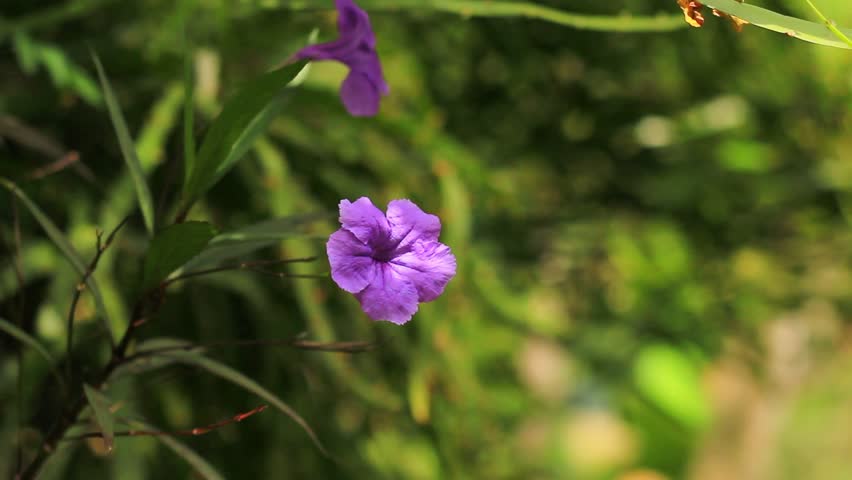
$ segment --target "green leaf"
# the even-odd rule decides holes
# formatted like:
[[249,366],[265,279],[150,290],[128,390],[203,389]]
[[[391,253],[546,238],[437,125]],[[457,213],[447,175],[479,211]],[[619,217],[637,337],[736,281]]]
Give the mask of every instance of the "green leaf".
[[[224,478],[214,467],[198,454],[187,446],[173,437],[166,435],[159,435],[155,437],[194,468],[195,472],[203,478],[207,480],[224,480]],[[133,420],[128,422],[132,427],[154,431],[161,430],[147,423],[137,420]]]
[[112,451],[114,444],[114,428],[115,422],[113,414],[110,409],[111,403],[107,397],[103,393],[87,384],[84,384],[84,391],[89,404],[94,412],[95,419],[101,431],[105,449],[109,452]]
[[33,349],[45,359],[50,367],[52,372],[60,386],[65,390],[66,386],[64,381],[58,370],[54,359],[47,350],[39,341],[7,320],[0,318],[0,329],[17,340],[21,343]]
[[202,252],[183,267],[182,271],[203,268],[216,265],[223,261],[245,255],[260,249],[275,245],[286,238],[307,235],[299,229],[313,222],[331,215],[324,212],[317,212],[277,218],[265,221],[233,231],[220,234],[213,238]]
[[[27,208],[49,237],[72,265],[79,275],[83,276],[88,268],[80,255],[59,229],[23,191],[14,183],[0,176],[0,184],[15,195]],[[103,299],[94,277],[90,275],[87,279],[86,284],[91,293],[102,320],[105,329],[110,335],[110,339],[114,343],[118,336],[118,332],[113,331]]]
[[213,226],[205,222],[185,222],[168,227],[157,234],[152,240],[145,260],[143,278],[143,283],[146,288],[151,287],[163,280],[172,272],[200,253],[216,233]]
[[205,136],[195,161],[189,172],[184,186],[183,199],[185,208],[222,178],[244,155],[282,107],[287,95],[288,85],[305,66],[306,62],[299,62],[262,75],[250,82],[237,92],[225,105]]
[[19,65],[24,72],[29,75],[35,74],[38,70],[39,60],[37,49],[28,35],[24,32],[16,32],[13,38],[13,45],[18,58]]
[[137,375],[169,366],[176,362],[174,359],[154,354],[144,354],[147,352],[156,351],[166,348],[173,348],[177,349],[186,347],[186,351],[192,351],[191,344],[185,340],[165,337],[159,337],[146,340],[137,345],[134,355],[140,355],[129,362],[122,363],[109,378],[114,379],[121,378],[128,375]]
[[264,388],[256,382],[228,366],[194,352],[169,352],[160,355],[164,357],[169,357],[181,363],[197,367],[239,386],[265,400],[294,421],[304,430],[318,449],[326,456],[330,456],[323,446],[314,432],[304,419],[289,406],[275,395]]
[[[709,0],[706,5],[747,21],[755,26],[777,32],[786,34],[794,38],[813,43],[835,47],[849,49],[849,45],[839,38],[824,25],[780,14],[769,10],[745,3],[741,3],[736,0]],[[852,35],[852,30],[837,28],[840,32],[848,37]]]
[[104,95],[105,102],[126,164],[131,174],[136,191],[139,204],[149,236],[154,234],[154,210],[152,197],[133,142],[116,97],[97,55],[93,51],[91,54],[97,69]]

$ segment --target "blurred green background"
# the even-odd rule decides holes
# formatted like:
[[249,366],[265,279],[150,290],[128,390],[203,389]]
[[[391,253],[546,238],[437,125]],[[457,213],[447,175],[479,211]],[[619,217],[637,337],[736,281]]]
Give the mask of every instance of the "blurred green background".
[[[852,338],[852,56],[848,51],[815,46],[750,26],[740,33],[709,15],[705,28],[653,33],[595,32],[519,18],[466,18],[456,15],[362,0],[371,16],[391,93],[374,119],[354,119],[345,114],[336,92],[346,68],[321,62],[247,158],[210,192],[189,218],[210,220],[224,232],[283,215],[327,211],[331,216],[265,253],[265,257],[319,255],[319,260],[293,271],[327,273],[324,246],[339,199],[369,196],[380,207],[395,198],[410,198],[443,219],[442,239],[458,257],[459,273],[439,300],[426,304],[405,327],[369,321],[353,298],[327,280],[279,280],[242,271],[201,277],[171,290],[160,316],[140,330],[140,338],[175,337],[198,341],[306,336],[319,341],[379,339],[379,349],[355,355],[266,348],[216,350],[212,355],[263,384],[302,415],[337,461],[326,459],[292,420],[274,410],[199,437],[180,439],[228,478],[561,478],[599,480],[852,479]],[[199,136],[234,87],[289,57],[317,26],[321,41],[335,36],[335,13],[312,2],[38,0],[3,3],[0,25],[0,175],[16,180],[90,259],[97,227],[108,231],[135,208],[135,194],[103,103],[88,48],[97,51],[116,90],[164,219],[181,183],[184,25],[193,39]],[[0,269],[0,316],[21,322],[59,358],[64,352],[66,314],[78,277],[21,205],[23,290],[15,277],[12,199],[5,192],[0,199],[3,259]],[[265,401],[201,371],[175,366],[111,383],[109,393],[121,413],[142,416],[163,430],[200,427],[254,408]],[[24,351],[22,398],[16,384],[18,343],[0,335],[0,476],[14,467],[18,400],[28,426],[18,435],[30,455],[61,399],[40,356]],[[97,441],[65,443],[44,478],[198,478],[183,460],[154,437],[119,439],[113,454],[104,454]],[[146,238],[138,215],[106,255],[96,273],[112,316],[125,318],[135,295]],[[681,16],[675,1],[628,0],[609,2],[555,0],[541,3],[578,13]],[[97,322],[91,297],[84,295],[77,314],[78,367],[84,376],[98,369]],[[852,9],[846,0],[820,0],[825,13],[842,25],[852,25]],[[800,0],[763,0],[761,6],[802,18],[812,14]],[[77,151],[80,161],[55,173],[44,169]]]

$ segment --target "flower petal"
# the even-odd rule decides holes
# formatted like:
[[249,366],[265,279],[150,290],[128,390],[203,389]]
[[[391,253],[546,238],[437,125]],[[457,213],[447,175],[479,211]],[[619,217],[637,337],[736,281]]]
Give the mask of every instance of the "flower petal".
[[427,242],[417,241],[411,246],[411,250],[393,259],[390,263],[396,272],[406,278],[414,284],[418,292],[419,302],[425,302],[432,301],[442,294],[447,284],[456,275],[456,258],[451,252],[449,247],[438,242]]
[[349,230],[341,229],[331,235],[327,244],[327,252],[331,268],[332,279],[344,290],[351,293],[356,293],[361,291],[371,283],[375,277],[377,272],[376,262],[370,257],[371,249],[360,241]]
[[374,320],[386,320],[398,324],[403,324],[409,321],[418,308],[418,295],[416,287],[406,278],[388,264],[378,263],[377,273],[370,285],[362,291],[355,294],[361,305],[364,312]]
[[437,216],[425,213],[414,203],[406,199],[392,200],[387,207],[387,217],[391,230],[391,240],[398,245],[398,250],[402,253],[408,250],[415,241],[420,240],[426,242],[432,241],[437,242],[441,229],[441,223]]
[[362,43],[371,48],[375,48],[375,36],[372,29],[368,14],[364,10],[357,6],[353,0],[335,0],[336,9],[339,13],[338,20],[338,30],[342,37],[347,37],[353,39],[357,39],[358,43]]
[[341,85],[340,94],[343,104],[350,115],[360,117],[374,116],[378,113],[381,96],[377,87],[365,73],[352,69]]
[[339,35],[337,39],[329,42],[311,45],[305,47],[295,54],[295,59],[336,60],[346,63],[346,59],[362,46],[372,49],[375,47],[375,36],[372,30],[367,13],[361,9],[351,0],[337,0],[336,5],[339,13],[338,20],[338,27]]
[[349,231],[363,243],[370,246],[385,245],[390,235],[390,228],[383,212],[373,205],[369,198],[361,197],[354,202],[344,199],[339,204],[339,220],[343,228]]

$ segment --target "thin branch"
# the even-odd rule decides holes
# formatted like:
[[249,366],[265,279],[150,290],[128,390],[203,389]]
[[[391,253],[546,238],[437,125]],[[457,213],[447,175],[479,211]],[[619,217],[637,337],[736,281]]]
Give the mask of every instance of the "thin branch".
[[[240,422],[267,409],[269,405],[262,405],[247,412],[238,414],[232,417],[206,426],[183,430],[169,431],[143,430],[133,430],[114,432],[115,437],[161,436],[197,436],[206,434],[227,425]],[[91,438],[103,438],[102,432],[89,432],[83,434],[65,437],[62,441],[70,441]]]
[[57,160],[47,165],[36,169],[29,174],[29,179],[34,180],[39,180],[51,175],[59,172],[69,167],[78,163],[80,159],[79,153],[75,151],[69,151]]
[[[71,158],[75,161],[68,163],[80,177],[91,184],[97,186],[96,178],[93,172],[81,161],[77,152],[71,151],[55,139],[31,126],[27,125],[18,118],[8,115],[0,115],[0,137],[7,137],[24,146],[39,153],[44,156],[55,160],[58,164]],[[30,178],[40,178],[47,175],[38,176],[38,170],[32,173]],[[50,165],[41,168],[50,169]]]
[[317,257],[305,257],[303,258],[281,259],[241,262],[240,263],[224,265],[207,269],[192,271],[167,279],[161,285],[166,287],[176,282],[200,276],[228,271],[242,270],[246,270],[274,276],[281,278],[325,278],[325,275],[303,274],[293,274],[284,272],[270,271],[258,268],[262,266],[282,264],[310,262],[316,260]]
[[[130,217],[125,217],[113,230],[107,237],[105,243],[103,240],[103,232],[99,230],[96,233],[96,253],[76,287],[69,310],[67,322],[67,334],[66,353],[67,359],[66,363],[68,380],[72,381],[72,363],[73,335],[75,315],[78,303],[86,286],[88,280],[95,271],[101,257],[113,242],[115,236],[118,232],[126,223]],[[112,337],[108,336],[108,337],[112,343]],[[111,343],[111,348],[116,346]]]

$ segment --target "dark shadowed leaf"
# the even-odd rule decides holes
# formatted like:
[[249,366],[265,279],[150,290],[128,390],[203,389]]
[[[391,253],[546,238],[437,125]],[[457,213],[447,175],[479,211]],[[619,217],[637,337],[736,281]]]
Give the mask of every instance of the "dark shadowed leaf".
[[245,154],[283,105],[288,93],[288,85],[305,66],[306,62],[298,62],[265,74],[248,83],[229,99],[205,136],[197,156],[186,178],[183,195],[184,206],[188,206],[226,174]]
[[179,362],[197,367],[235,384],[265,400],[277,409],[289,417],[303,428],[314,444],[324,455],[329,455],[310,426],[297,412],[275,395],[250,378],[228,366],[194,352],[170,352],[161,354],[165,357],[170,357]]
[[84,384],[84,391],[89,404],[94,412],[95,419],[101,431],[105,449],[108,451],[112,451],[114,444],[114,426],[115,422],[114,417],[110,409],[111,402],[103,393],[87,384]]
[[7,320],[0,318],[0,330],[6,333],[17,340],[21,343],[33,349],[46,360],[58,383],[65,389],[65,385],[64,381],[56,368],[54,359],[47,350],[39,341]]
[[243,256],[260,249],[272,246],[285,239],[297,236],[305,237],[304,227],[314,222],[327,217],[332,218],[331,214],[323,212],[295,215],[268,220],[232,231],[222,233],[213,238],[201,253],[185,265],[182,271],[210,267],[226,260]]
[[145,226],[150,236],[154,234],[154,208],[151,193],[148,186],[137,154],[135,145],[130,134],[123,114],[98,56],[92,51],[92,57],[97,69],[103,91],[105,102],[126,164],[133,180],[140,209],[143,215]]
[[[197,453],[184,444],[173,437],[166,435],[159,435],[155,437],[194,468],[195,472],[202,478],[208,480],[224,480],[223,476],[209,463]],[[158,431],[159,429],[147,423],[136,420],[127,422],[137,428],[154,431]]]
[[215,236],[216,232],[213,226],[205,222],[186,222],[168,227],[160,232],[152,239],[145,261],[143,279],[144,287],[152,287],[167,277],[170,273],[183,265],[188,261],[201,252],[211,239]]

